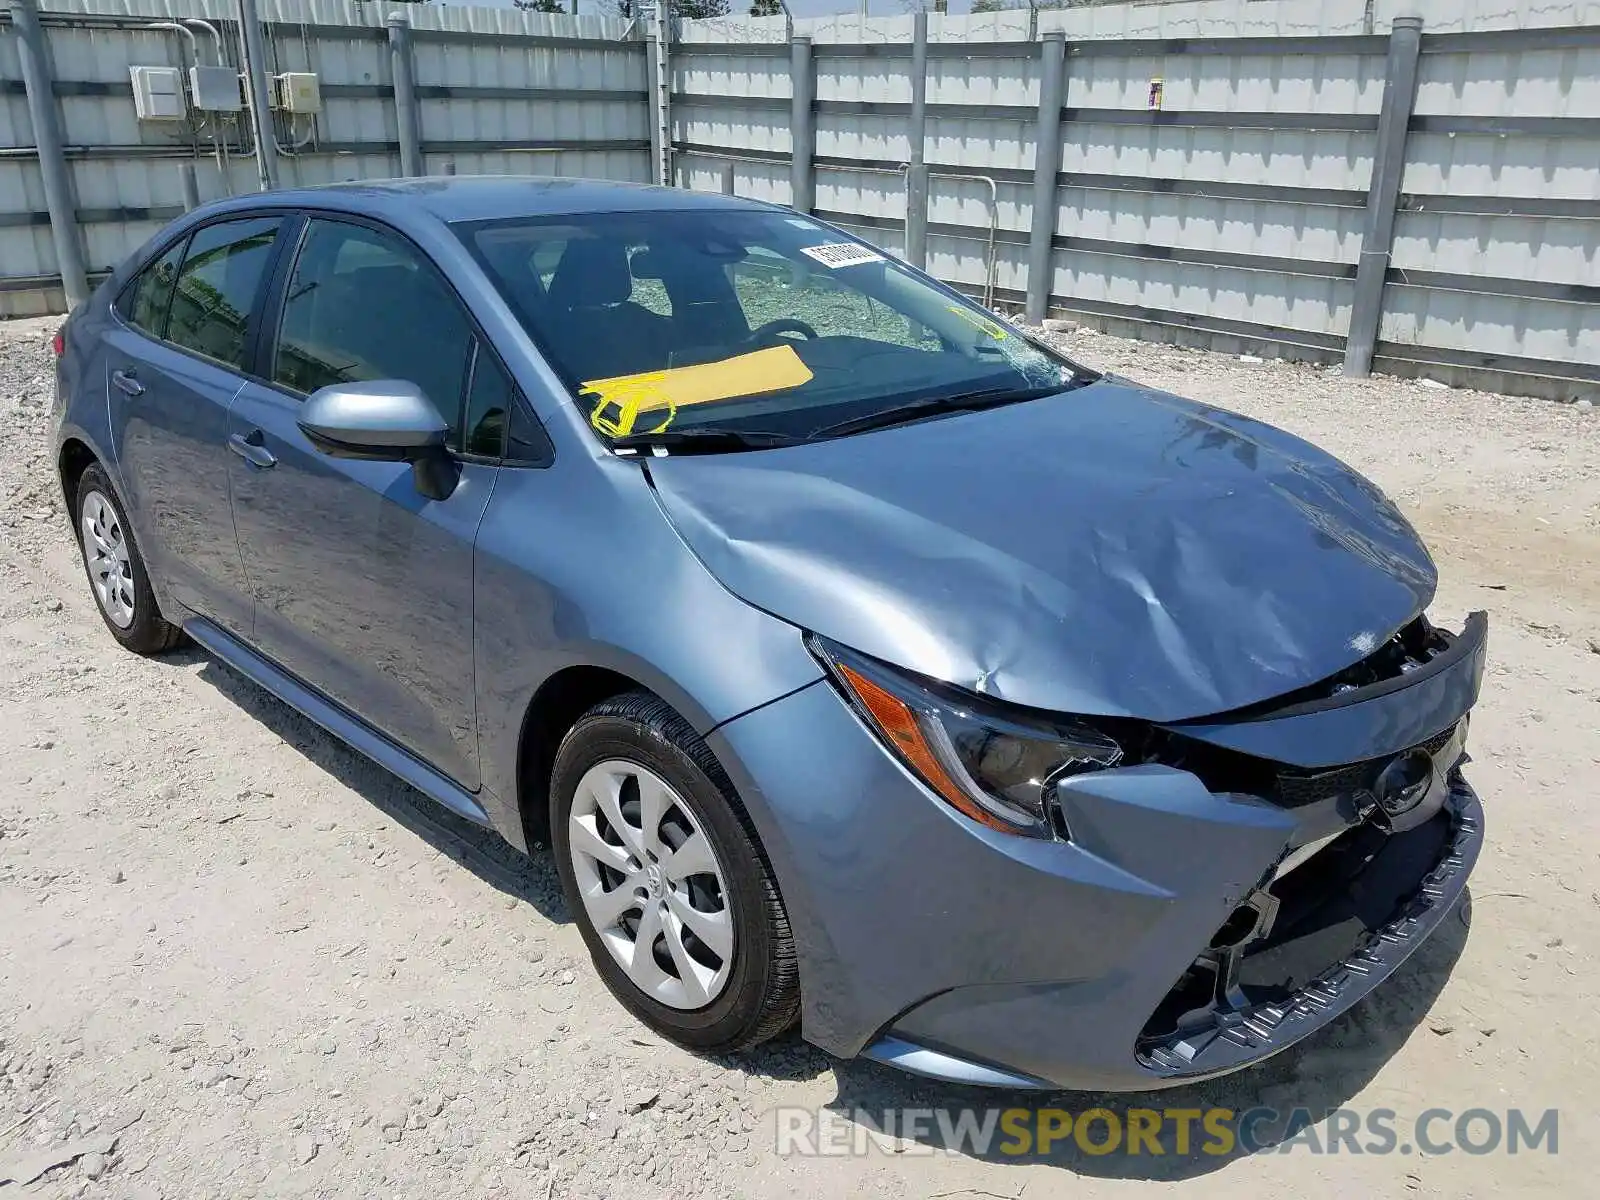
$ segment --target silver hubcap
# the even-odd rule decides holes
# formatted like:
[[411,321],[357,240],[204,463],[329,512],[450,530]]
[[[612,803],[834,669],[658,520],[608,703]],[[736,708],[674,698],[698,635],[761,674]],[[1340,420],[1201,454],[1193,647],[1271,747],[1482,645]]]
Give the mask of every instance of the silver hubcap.
[[569,818],[569,852],[586,913],[611,954],[635,985],[656,1001],[675,1009],[692,1010],[710,1004],[726,987],[734,950],[734,933],[724,871],[695,811],[669,784],[639,764],[610,759],[591,768],[579,782]]
[[85,496],[81,511],[82,541],[85,558],[94,592],[101,608],[111,622],[119,628],[127,629],[134,621],[134,584],[126,539],[115,510],[105,496],[95,490]]

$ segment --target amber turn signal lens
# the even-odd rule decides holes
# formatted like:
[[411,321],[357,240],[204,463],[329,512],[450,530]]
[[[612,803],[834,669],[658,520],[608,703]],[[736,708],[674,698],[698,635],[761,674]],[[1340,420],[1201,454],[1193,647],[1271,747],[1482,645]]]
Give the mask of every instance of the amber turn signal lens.
[[973,800],[950,776],[928,744],[916,715],[904,701],[845,664],[837,663],[836,668],[860,704],[872,718],[882,733],[916,772],[947,802],[971,819],[1002,832],[1016,832],[1016,827],[995,816]]

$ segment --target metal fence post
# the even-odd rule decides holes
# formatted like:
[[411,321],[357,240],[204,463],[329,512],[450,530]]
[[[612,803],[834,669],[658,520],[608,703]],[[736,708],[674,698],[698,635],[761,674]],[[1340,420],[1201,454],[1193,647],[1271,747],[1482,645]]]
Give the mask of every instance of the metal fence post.
[[1417,90],[1422,18],[1414,16],[1395,17],[1390,35],[1386,80],[1373,163],[1360,261],[1354,288],[1344,367],[1345,376],[1369,376],[1382,316],[1384,288],[1390,260],[1398,199],[1406,160],[1406,143]]
[[723,193],[730,196],[735,194],[736,182],[736,163],[732,160],[727,160],[721,166],[721,189]]
[[656,35],[652,26],[643,34],[646,57],[646,67],[647,119],[649,128],[651,184],[662,184],[662,164],[664,153],[662,126],[657,109],[660,85],[658,80]]
[[813,67],[811,37],[802,35],[791,38],[791,86],[792,90],[791,123],[792,150],[791,159],[791,206],[796,212],[809,213],[815,205],[813,162],[816,141],[814,118],[815,78]]
[[671,132],[670,103],[671,81],[668,50],[672,27],[664,10],[667,0],[657,0],[650,14],[646,35],[647,65],[647,83],[649,96],[653,183],[668,186],[675,186]]
[[191,159],[178,163],[178,171],[184,210],[188,213],[198,207],[200,203],[195,164]]
[[918,9],[913,15],[913,37],[910,73],[911,97],[909,127],[909,159],[906,172],[905,258],[908,263],[919,269],[925,268],[929,194],[929,176],[925,156],[928,29],[926,9]]
[[252,123],[256,140],[256,156],[260,191],[268,191],[277,188],[276,140],[270,104],[270,85],[265,48],[256,0],[238,0],[238,18],[243,39]]
[[404,14],[396,13],[386,18],[391,55],[395,107],[398,127],[401,170],[402,177],[415,177],[425,175],[421,146],[419,102],[416,93],[416,74],[410,23]]
[[89,292],[82,248],[79,238],[71,180],[64,155],[55,98],[52,65],[35,0],[9,0],[13,26],[18,36],[18,55],[50,223],[57,266],[69,311],[88,298]]
[[1034,181],[1028,255],[1025,318],[1030,324],[1039,325],[1047,316],[1054,272],[1053,244],[1058,208],[1058,180],[1062,151],[1061,115],[1065,90],[1065,33],[1060,31],[1045,32],[1041,45],[1040,95],[1036,134]]

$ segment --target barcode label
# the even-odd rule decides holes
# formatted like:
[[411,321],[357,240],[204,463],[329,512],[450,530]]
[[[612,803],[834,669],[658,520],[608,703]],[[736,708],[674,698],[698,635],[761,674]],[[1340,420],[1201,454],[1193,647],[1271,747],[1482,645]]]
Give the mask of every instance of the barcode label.
[[883,256],[864,246],[851,243],[840,243],[801,247],[803,253],[829,268],[839,268],[883,261]]

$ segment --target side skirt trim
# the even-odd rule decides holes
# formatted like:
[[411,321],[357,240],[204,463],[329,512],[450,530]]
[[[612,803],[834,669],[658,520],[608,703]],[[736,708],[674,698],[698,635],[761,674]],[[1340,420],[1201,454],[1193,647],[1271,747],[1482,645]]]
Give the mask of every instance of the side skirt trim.
[[227,666],[234,669],[354,749],[448,809],[477,824],[492,828],[488,815],[473,795],[356,717],[266,659],[205,618],[195,616],[184,621],[182,627],[193,640]]

